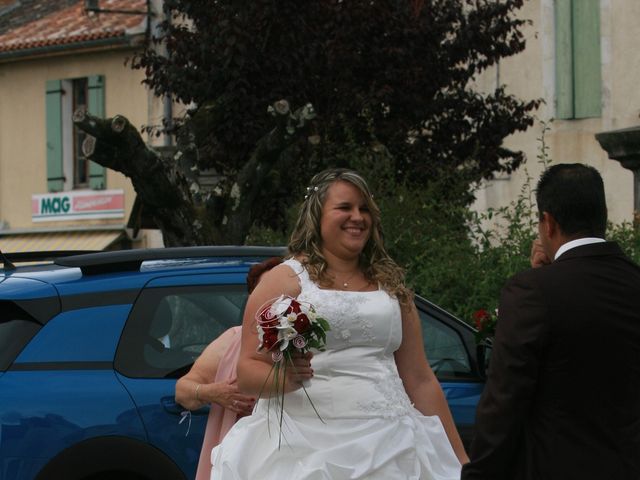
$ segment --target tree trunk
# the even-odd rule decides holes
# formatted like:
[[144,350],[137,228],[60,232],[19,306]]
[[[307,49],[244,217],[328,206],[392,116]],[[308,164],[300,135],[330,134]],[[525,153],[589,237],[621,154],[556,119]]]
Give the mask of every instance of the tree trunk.
[[[281,100],[272,105],[270,111],[275,119],[275,127],[259,140],[245,164],[233,179],[228,179],[222,192],[202,194],[198,175],[193,173],[197,169],[192,146],[179,146],[174,155],[162,155],[146,145],[137,129],[124,117],[120,115],[106,119],[96,117],[83,110],[74,112],[74,123],[88,135],[83,144],[83,152],[87,158],[103,166],[120,172],[129,177],[147,214],[151,217],[162,232],[165,246],[181,246],[223,244],[243,244],[254,221],[253,209],[268,173],[277,162],[282,152],[300,139],[315,114],[310,104],[291,112],[288,102]],[[224,215],[213,215],[210,208],[224,208]],[[221,218],[215,224],[213,218]],[[181,128],[189,128],[187,123]]]

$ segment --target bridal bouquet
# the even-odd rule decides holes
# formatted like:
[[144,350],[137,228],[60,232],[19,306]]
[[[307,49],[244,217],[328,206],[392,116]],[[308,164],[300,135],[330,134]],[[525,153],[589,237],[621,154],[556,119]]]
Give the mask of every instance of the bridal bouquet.
[[[326,320],[318,316],[314,307],[310,303],[301,301],[286,295],[282,295],[265,303],[256,314],[257,329],[259,341],[258,351],[270,351],[273,364],[272,369],[267,378],[272,377],[272,383],[273,395],[268,398],[275,398],[279,412],[279,422],[281,428],[284,400],[284,379],[288,368],[295,368],[292,359],[294,353],[305,353],[312,349],[323,351],[326,343],[326,332],[331,328]],[[302,387],[316,414],[320,417],[303,384]]]
[[294,352],[305,353],[312,348],[323,351],[326,343],[326,332],[331,328],[326,320],[318,316],[314,307],[310,303],[300,301],[284,294],[277,298],[269,301],[258,310],[256,318],[260,343],[257,351],[267,350],[272,352],[273,362],[278,363]]

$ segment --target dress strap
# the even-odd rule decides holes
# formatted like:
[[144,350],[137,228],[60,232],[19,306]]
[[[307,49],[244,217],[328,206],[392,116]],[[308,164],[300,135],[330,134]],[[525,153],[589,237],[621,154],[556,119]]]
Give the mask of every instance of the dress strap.
[[298,281],[302,290],[308,289],[310,287],[314,285],[309,276],[307,271],[301,263],[297,259],[293,258],[289,258],[282,263],[290,267],[298,278]]

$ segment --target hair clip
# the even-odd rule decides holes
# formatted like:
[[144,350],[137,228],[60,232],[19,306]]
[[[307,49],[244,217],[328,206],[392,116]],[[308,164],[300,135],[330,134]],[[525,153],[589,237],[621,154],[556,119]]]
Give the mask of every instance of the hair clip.
[[318,186],[311,187],[307,186],[309,187],[306,187],[307,193],[304,197],[305,200],[313,193],[318,191]]

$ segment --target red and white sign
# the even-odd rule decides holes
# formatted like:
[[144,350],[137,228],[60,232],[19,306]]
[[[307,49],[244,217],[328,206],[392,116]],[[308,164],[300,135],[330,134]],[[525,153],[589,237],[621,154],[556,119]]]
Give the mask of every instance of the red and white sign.
[[88,190],[86,191],[72,191],[49,194],[32,195],[32,218],[33,222],[90,219],[124,218],[124,190],[110,190],[100,191]]

